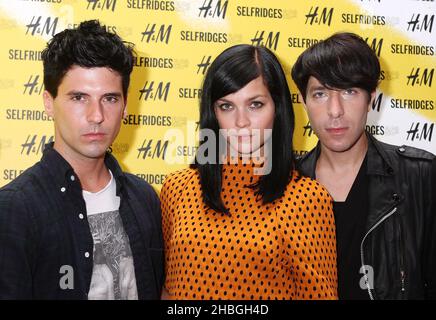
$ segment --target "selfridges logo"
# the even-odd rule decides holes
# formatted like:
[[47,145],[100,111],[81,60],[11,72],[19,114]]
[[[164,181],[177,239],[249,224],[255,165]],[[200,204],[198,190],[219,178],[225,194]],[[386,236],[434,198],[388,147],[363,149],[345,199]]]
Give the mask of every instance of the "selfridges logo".
[[162,0],[127,0],[126,7],[130,9],[149,10],[157,10],[166,11],[170,12],[175,11],[175,5],[174,1]]
[[385,133],[385,128],[384,126],[376,125],[366,125],[366,131],[372,134],[373,135],[384,135]]
[[116,7],[117,0],[87,0],[87,8],[85,9],[92,10],[103,10],[110,11],[114,12]]
[[407,136],[406,140],[415,141],[426,141],[431,142],[433,133],[434,123],[428,124],[430,123],[425,123],[423,124],[419,122],[413,123],[412,122],[410,129],[406,132]]
[[57,33],[56,31],[59,18],[57,17],[50,17],[44,18],[41,16],[33,16],[29,24],[26,25],[26,35],[30,34],[30,35],[34,36],[38,35],[39,36],[53,36]]
[[330,26],[332,18],[334,12],[334,8],[328,8],[324,7],[321,11],[318,6],[314,7],[312,6],[309,11],[306,15],[306,19],[305,24],[309,24],[312,25],[316,24],[321,25],[326,25]]
[[54,141],[54,137],[50,135],[50,137],[45,135],[41,136],[39,136],[36,134],[29,134],[26,139],[26,141],[22,144],[21,145],[21,155],[37,155],[43,152],[45,145],[46,144]]
[[168,44],[171,33],[172,28],[172,24],[167,26],[164,24],[157,26],[156,23],[152,23],[154,24],[147,24],[145,31],[142,34],[141,42],[145,42],[148,43],[152,42],[159,43],[163,43]]
[[425,15],[417,14],[413,14],[411,18],[408,22],[408,26],[407,31],[418,32],[427,32],[431,33],[433,29],[433,24],[435,15],[431,15],[431,16],[427,14]]
[[211,18],[220,18],[225,19],[225,18],[227,11],[228,4],[228,0],[224,1],[218,0],[219,1],[209,0],[204,0],[203,4],[199,9],[199,17],[206,18],[210,17]]
[[263,46],[273,50],[276,50],[278,45],[280,34],[280,32],[275,32],[277,33],[272,32],[268,32],[264,30],[260,30],[262,31],[256,31],[255,35],[251,40],[252,45],[257,46]]
[[166,103],[169,92],[171,86],[171,82],[167,82],[165,83],[163,82],[155,83],[155,81],[146,81],[143,87],[139,92],[140,92],[139,99],[140,101],[144,100],[145,101],[151,100],[155,101],[156,100],[162,100]]
[[28,94],[29,95],[39,95],[43,92],[44,88],[44,86],[41,77],[38,75],[31,75],[26,83],[24,83],[24,89],[22,93],[24,95]]
[[431,87],[434,73],[434,69],[422,68],[424,69],[422,69],[418,67],[414,67],[411,72],[409,76],[407,76],[407,85],[416,86],[426,86]]

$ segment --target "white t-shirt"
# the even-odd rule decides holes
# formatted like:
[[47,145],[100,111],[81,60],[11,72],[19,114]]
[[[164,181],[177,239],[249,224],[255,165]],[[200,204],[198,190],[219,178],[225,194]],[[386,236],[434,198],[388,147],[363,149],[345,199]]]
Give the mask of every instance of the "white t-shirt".
[[90,229],[94,240],[93,267],[93,271],[90,288],[87,299],[94,300],[137,300],[138,296],[132,255],[128,237],[124,229],[119,212],[120,198],[116,194],[116,182],[109,170],[111,177],[110,182],[100,191],[93,193],[83,190],[83,196],[85,201]]

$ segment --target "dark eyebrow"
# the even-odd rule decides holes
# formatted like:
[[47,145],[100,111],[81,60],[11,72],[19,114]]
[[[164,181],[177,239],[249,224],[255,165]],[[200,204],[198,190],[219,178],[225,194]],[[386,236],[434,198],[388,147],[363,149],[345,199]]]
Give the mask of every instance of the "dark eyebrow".
[[216,107],[220,104],[224,103],[229,104],[231,104],[231,102],[225,99],[219,99],[217,100],[213,103],[214,108],[215,107]]
[[[252,101],[250,100],[254,100],[261,97],[263,98],[267,97],[266,96],[262,94],[257,94],[259,95],[256,95],[247,99],[247,100]],[[225,98],[221,98],[217,100],[216,103],[219,102],[231,103],[231,101],[225,99]]]
[[324,90],[328,89],[324,86],[322,85],[316,85],[318,86],[311,87],[310,86],[309,91]]
[[[73,90],[67,93],[68,96],[74,96],[78,95],[85,96],[89,96],[89,94],[81,91],[77,91]],[[103,94],[103,97],[122,97],[122,93],[118,92],[111,92]]]
[[119,92],[109,92],[111,93],[106,93],[102,96],[105,97],[109,96],[114,97],[122,97],[122,94]]
[[262,94],[259,94],[254,96],[250,98],[248,99],[250,100],[254,100],[258,98],[265,98],[266,96]]
[[84,92],[72,90],[71,92],[70,90],[67,94],[68,96],[72,96],[79,95],[88,96],[88,94]]

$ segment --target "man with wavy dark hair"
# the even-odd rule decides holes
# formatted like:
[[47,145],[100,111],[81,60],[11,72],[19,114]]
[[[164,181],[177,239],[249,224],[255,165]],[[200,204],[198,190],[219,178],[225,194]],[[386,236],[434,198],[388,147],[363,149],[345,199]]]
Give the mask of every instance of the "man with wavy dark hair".
[[367,115],[375,96],[380,77],[380,66],[377,56],[361,37],[351,33],[337,33],[304,51],[299,57],[292,70],[292,76],[301,94],[312,127],[319,139],[317,146],[300,160],[299,167],[302,173],[316,179],[324,185],[333,197],[337,238],[338,266],[338,291],[340,299],[413,299],[436,298],[436,213],[432,207],[432,170],[434,177],[436,164],[431,153],[408,146],[397,147],[380,142],[365,130]]
[[46,146],[41,160],[12,182],[0,189],[0,299],[159,299],[163,280],[163,266],[160,206],[158,197],[150,185],[133,175],[123,172],[115,158],[107,152],[117,135],[126,112],[127,94],[133,63],[133,49],[115,34],[107,32],[96,20],[83,22],[75,29],[66,30],[54,36],[43,53],[45,91],[43,97],[46,113],[54,118],[55,142]]

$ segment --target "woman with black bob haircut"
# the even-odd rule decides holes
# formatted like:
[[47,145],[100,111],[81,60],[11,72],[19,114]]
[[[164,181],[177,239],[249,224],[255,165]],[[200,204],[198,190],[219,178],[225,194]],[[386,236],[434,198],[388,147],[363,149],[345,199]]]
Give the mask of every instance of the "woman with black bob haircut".
[[[165,181],[161,191],[161,202],[166,263],[166,278],[163,297],[173,299],[337,299],[337,291],[335,232],[331,198],[326,190],[314,180],[303,177],[295,170],[292,143],[294,120],[290,91],[282,68],[276,56],[267,48],[241,44],[226,49],[216,58],[207,71],[203,85],[200,107],[200,142],[203,129],[214,133],[216,140],[205,139],[200,143],[195,162],[190,168],[170,174]],[[263,150],[263,167],[268,162],[270,170],[265,170],[263,174],[255,174],[255,169],[262,169],[253,159],[247,163],[241,159],[257,156],[259,150]],[[238,155],[236,163],[229,160],[229,149]],[[225,148],[220,148],[220,137],[225,139]],[[207,144],[206,159],[200,151]],[[270,142],[270,151],[265,150]]]
[[[208,128],[213,130],[218,138],[220,129],[214,108],[214,103],[220,98],[237,91],[256,78],[262,77],[263,81],[270,93],[275,106],[275,112],[272,136],[272,157],[268,160],[272,161],[271,170],[269,174],[261,176],[256,188],[258,193],[262,198],[264,204],[272,202],[282,196],[285,189],[293,175],[294,161],[292,141],[294,128],[294,115],[290,93],[284,73],[279,62],[274,54],[265,47],[256,47],[249,45],[231,46],[215,59],[206,75],[203,86],[200,107],[200,118],[199,125],[200,129]],[[209,207],[219,212],[228,213],[228,210],[223,203],[220,194],[220,188],[215,187],[222,184],[221,154],[217,151],[214,163],[200,164],[196,163],[193,167],[198,169],[201,179],[204,200]],[[216,150],[219,150],[217,138]]]

